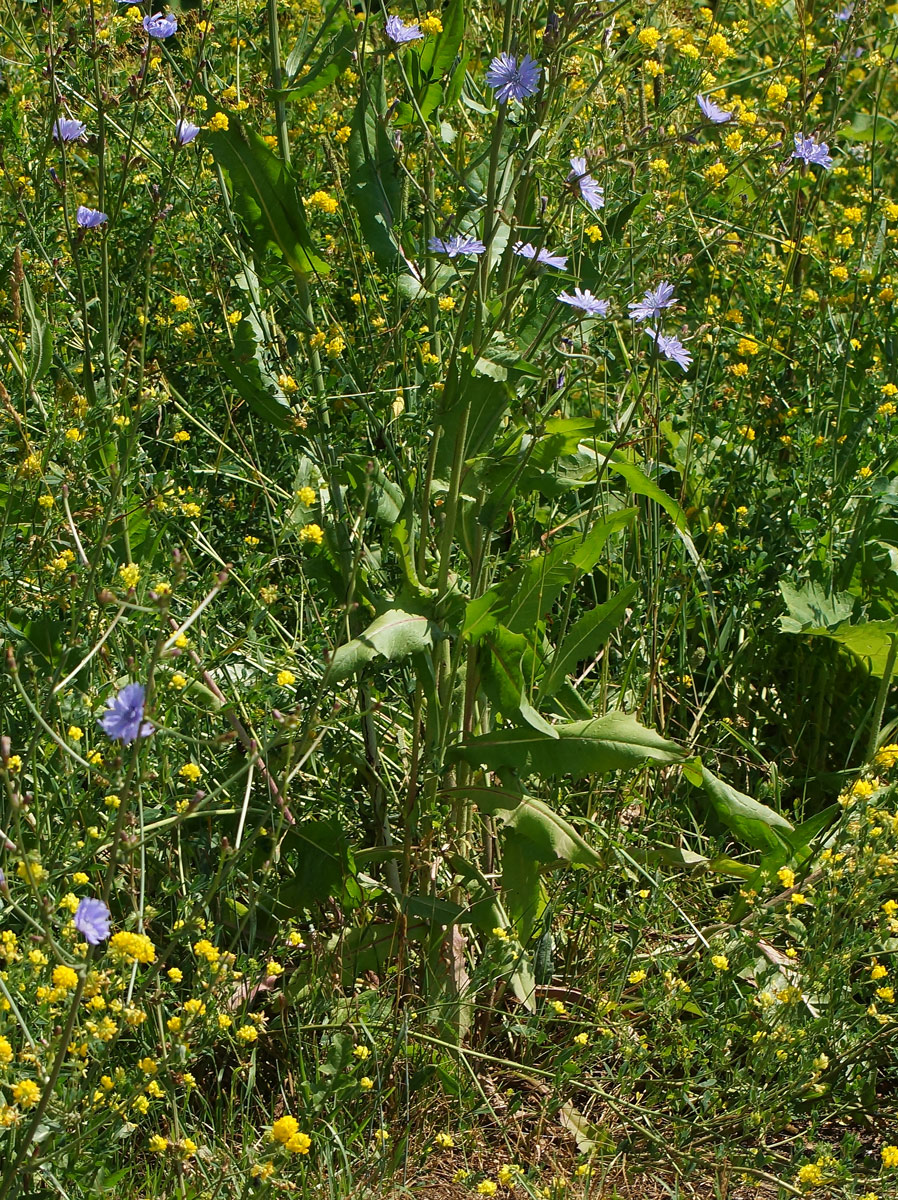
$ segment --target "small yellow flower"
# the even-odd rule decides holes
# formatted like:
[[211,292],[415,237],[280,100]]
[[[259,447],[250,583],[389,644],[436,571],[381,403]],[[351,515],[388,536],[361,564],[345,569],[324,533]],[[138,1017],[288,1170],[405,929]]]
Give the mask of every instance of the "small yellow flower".
[[315,503],[317,496],[316,490],[309,486],[299,488],[296,494],[300,502],[306,507],[310,507]]
[[12,1096],[15,1103],[24,1108],[32,1107],[37,1102],[40,1097],[41,1092],[36,1082],[27,1078],[16,1083],[12,1088]]
[[336,212],[339,206],[337,200],[322,190],[318,190],[305,200],[305,204],[310,208],[331,215]]
[[258,1038],[258,1031],[255,1026],[247,1024],[237,1029],[236,1035],[239,1040],[246,1044],[254,1043]]
[[434,1138],[434,1144],[441,1149],[449,1149],[455,1146],[454,1140],[450,1134],[445,1132],[438,1132]]
[[316,545],[321,545],[323,541],[324,533],[322,528],[317,523],[311,523],[302,527],[299,531],[299,540],[304,543],[310,542]]
[[281,687],[288,687],[295,683],[297,677],[290,671],[286,669],[279,671],[277,677],[277,684]]
[[178,773],[181,777],[193,783],[197,782],[202,774],[202,769],[196,764],[192,762],[188,762],[181,766]]
[[371,1090],[374,1086],[373,1080],[367,1076],[362,1076],[358,1082],[363,1090]]
[[711,957],[711,962],[715,969],[719,971],[727,971],[729,968],[728,958],[721,954],[716,954]]
[[795,882],[795,875],[793,870],[787,866],[783,866],[777,873],[777,877],[784,888],[788,889],[793,887]]
[[118,573],[122,583],[128,588],[133,590],[140,578],[140,566],[133,564],[124,564],[119,567]]
[[213,132],[223,131],[227,131],[229,127],[229,121],[227,115],[222,112],[217,112],[210,120],[207,124],[206,129]]
[[52,972],[52,982],[55,987],[65,991],[74,990],[78,984],[78,975],[73,969],[65,965],[57,965]]
[[294,1136],[298,1133],[299,1129],[298,1121],[292,1115],[285,1115],[274,1122],[271,1128],[271,1137],[285,1146],[290,1140]]
[[311,1138],[306,1134],[302,1132],[297,1132],[286,1142],[285,1147],[288,1152],[304,1155],[308,1155],[311,1144]]
[[185,444],[191,441],[191,436],[189,432],[185,430],[177,430],[173,436],[173,441],[177,444]]

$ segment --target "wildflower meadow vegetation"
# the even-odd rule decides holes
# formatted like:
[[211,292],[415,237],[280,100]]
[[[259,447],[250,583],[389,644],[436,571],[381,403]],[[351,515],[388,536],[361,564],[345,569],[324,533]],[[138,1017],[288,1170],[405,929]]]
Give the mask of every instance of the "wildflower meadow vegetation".
[[0,0],[0,1198],[474,1197],[885,1200],[898,1199],[898,215],[898,3],[803,0],[446,0],[435,9],[362,0]]

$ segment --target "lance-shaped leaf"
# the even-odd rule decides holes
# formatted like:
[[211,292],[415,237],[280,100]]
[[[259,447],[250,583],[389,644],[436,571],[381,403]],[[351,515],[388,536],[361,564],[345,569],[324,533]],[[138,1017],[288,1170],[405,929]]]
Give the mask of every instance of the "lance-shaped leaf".
[[502,625],[492,631],[480,646],[478,658],[483,688],[496,709],[506,717],[517,722],[523,722],[552,738],[558,737],[553,726],[543,718],[527,698],[529,686],[535,664],[531,641],[522,635],[513,633]]
[[546,778],[568,773],[580,777],[604,774],[612,770],[636,767],[648,763],[663,765],[681,763],[687,756],[677,745],[642,725],[630,714],[615,712],[597,719],[555,725],[558,739],[553,739],[532,729],[502,728],[481,736],[466,739],[455,752],[467,762],[494,770],[512,770],[522,777],[533,772]]
[[401,183],[396,154],[382,114],[385,107],[382,96],[376,96],[363,86],[351,123],[351,134],[347,147],[349,163],[349,197],[357,212],[362,233],[377,262],[383,267],[395,267],[400,257],[399,245],[394,233],[394,222],[401,202]]
[[228,174],[232,190],[231,203],[243,220],[256,256],[261,259],[273,248],[277,249],[293,270],[300,275],[328,275],[329,267],[316,253],[306,224],[304,212],[293,176],[286,164],[270,150],[257,132],[244,126],[230,113],[228,129],[208,132],[206,143],[216,161]]
[[702,786],[721,822],[746,844],[767,851],[777,850],[783,844],[776,831],[787,833],[793,831],[793,826],[785,817],[736,789],[716,776],[706,768],[701,767]]
[[225,348],[216,355],[216,361],[238,394],[255,414],[267,422],[279,428],[285,429],[292,427],[292,415],[288,401],[276,380],[266,367],[261,354],[259,331],[253,322],[244,318],[235,329],[233,354]]
[[586,613],[573,624],[553,657],[551,665],[541,686],[541,695],[552,696],[557,688],[580,662],[592,657],[605,642],[622,619],[637,590],[637,583],[631,583],[615,596],[596,608]]
[[328,675],[329,682],[335,683],[377,660],[399,661],[431,647],[440,636],[439,628],[426,616],[394,608],[378,616],[362,634],[337,649],[332,658]]
[[336,81],[337,77],[350,65],[355,45],[355,37],[350,16],[342,0],[338,0],[330,8],[309,45],[299,42],[288,56],[285,65],[286,74],[292,83],[299,76],[298,82],[281,93],[286,99],[297,100],[313,94]]

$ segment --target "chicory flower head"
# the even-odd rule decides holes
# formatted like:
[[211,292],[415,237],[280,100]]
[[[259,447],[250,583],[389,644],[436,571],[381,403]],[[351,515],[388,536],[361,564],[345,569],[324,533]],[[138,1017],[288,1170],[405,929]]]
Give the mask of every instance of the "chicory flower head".
[[658,352],[681,367],[686,372],[692,361],[692,357],[677,337],[664,335],[660,330],[652,329],[645,329],[645,334],[654,340]]
[[160,13],[145,16],[142,23],[144,31],[151,37],[159,39],[166,39],[172,36],[177,32],[178,24],[174,14],[164,14]]
[[97,945],[109,937],[110,923],[110,912],[106,904],[101,900],[89,897],[81,898],[73,920],[74,927],[85,939],[89,945]]
[[628,306],[631,320],[641,321],[650,318],[656,318],[662,315],[663,310],[676,303],[678,298],[674,296],[674,285],[666,281],[662,281],[657,288],[647,290],[642,300],[630,302]]
[[75,119],[59,117],[55,122],[53,128],[53,139],[59,142],[68,143],[83,139],[86,135],[86,126],[80,121]]
[[503,52],[493,59],[486,74],[486,82],[494,91],[498,103],[506,103],[510,100],[521,102],[538,91],[541,66],[527,54],[520,62],[513,56]]
[[791,157],[805,162],[809,164],[817,165],[829,170],[833,164],[833,160],[828,152],[829,148],[827,143],[818,143],[813,136],[806,137],[802,134],[794,134],[795,149]]
[[176,139],[179,145],[184,146],[190,144],[197,136],[200,132],[200,127],[186,120],[179,120],[176,126]]
[[568,177],[568,182],[573,184],[578,189],[583,200],[594,212],[604,207],[604,191],[587,171],[586,157],[572,157],[570,161],[572,170]]
[[512,246],[513,254],[529,259],[535,259],[541,265],[552,267],[563,270],[567,268],[568,256],[554,255],[544,248],[538,251],[531,243],[523,243],[519,241]]
[[562,302],[582,311],[587,316],[607,317],[610,305],[609,301],[595,297],[588,289],[582,290],[575,286],[573,295],[563,292],[557,296],[558,301]]
[[406,44],[425,37],[417,23],[407,25],[398,15],[391,15],[386,18],[385,33],[396,45]]
[[733,112],[724,110],[712,101],[699,94],[696,96],[696,100],[703,115],[714,124],[723,124],[732,120]]
[[486,246],[476,238],[457,234],[448,239],[431,238],[429,242],[429,248],[433,253],[446,254],[450,259],[467,255],[479,255],[485,252]]
[[122,688],[115,697],[109,700],[106,713],[98,722],[104,731],[110,738],[119,740],[125,745],[129,745],[138,738],[146,737],[153,732],[154,727],[151,722],[144,720],[145,690],[141,684],[131,683]]
[[108,219],[106,214],[98,210],[89,208],[81,204],[76,211],[76,221],[79,227],[87,229],[91,229],[96,228],[105,223]]

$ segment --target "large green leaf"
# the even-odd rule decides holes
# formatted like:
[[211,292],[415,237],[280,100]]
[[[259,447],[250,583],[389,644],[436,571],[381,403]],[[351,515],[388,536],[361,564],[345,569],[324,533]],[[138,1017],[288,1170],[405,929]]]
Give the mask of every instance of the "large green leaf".
[[571,547],[565,544],[554,547],[546,555],[533,559],[511,574],[502,582],[468,604],[462,633],[473,641],[477,641],[495,629],[500,622],[513,632],[530,633],[552,606],[563,588],[575,578],[579,571],[569,561]]
[[277,901],[295,913],[326,901],[331,896],[339,896],[345,901],[352,896],[359,897],[358,888],[354,881],[355,867],[345,830],[337,818],[325,820],[305,820],[287,828],[284,834],[283,849],[289,852],[288,861],[296,868],[293,877],[280,888],[277,894]]
[[[482,376],[465,376],[460,379],[457,375],[447,385],[444,395],[444,405],[436,416],[440,434],[435,463],[435,477],[448,481],[456,454],[460,452],[463,462],[485,453],[500,426],[507,408],[514,398],[514,391],[508,384]],[[467,407],[469,411],[465,432],[464,446],[459,450],[458,441],[462,426],[462,415]]]
[[336,81],[337,77],[351,64],[355,45],[355,36],[349,14],[343,0],[338,0],[327,13],[311,43],[307,46],[298,43],[288,57],[285,64],[286,74],[291,81],[300,78],[281,94],[287,99],[298,100],[314,94]]
[[898,634],[898,618],[879,620],[852,620],[851,615],[855,608],[856,598],[848,593],[827,594],[820,586],[810,583],[798,587],[781,580],[780,589],[789,611],[780,617],[780,625],[783,632],[826,638],[839,644],[864,661],[873,675],[880,677],[884,674],[892,641]]
[[397,158],[383,114],[385,106],[382,96],[376,97],[363,85],[351,122],[351,134],[347,147],[349,166],[349,197],[357,211],[361,230],[367,244],[380,266],[394,268],[400,259],[399,245],[394,232],[394,224],[401,203],[401,183]]
[[337,649],[331,660],[328,680],[332,683],[338,682],[376,660],[398,661],[431,647],[440,635],[437,626],[426,616],[394,608],[378,616],[362,634]]
[[721,822],[745,843],[758,849],[773,850],[782,845],[775,830],[790,831],[794,828],[785,817],[734,788],[705,768],[701,767],[702,786]]
[[276,380],[264,363],[258,328],[249,320],[244,318],[237,327],[234,334],[234,350],[222,349],[215,356],[216,362],[240,396],[257,416],[269,423],[283,429],[292,427],[292,414],[288,401]]
[[420,58],[420,70],[429,80],[439,80],[449,71],[456,59],[464,37],[465,27],[465,0],[449,0],[449,4],[443,9],[440,15],[443,28],[441,33],[427,40],[421,51]]
[[634,583],[628,585],[618,594],[596,608],[586,613],[573,624],[553,657],[550,668],[541,686],[541,695],[551,696],[568,675],[576,668],[577,664],[593,656],[600,647],[604,645],[612,631],[616,628],[637,591],[638,585]]
[[599,438],[602,423],[589,418],[554,418],[547,421],[545,427],[546,435],[554,439],[558,435],[562,435],[566,441],[559,453],[579,453],[588,455],[595,460],[598,469],[604,469],[619,475],[626,483],[632,493],[645,496],[659,504],[671,517],[677,526],[686,529],[687,523],[686,516],[679,504],[643,472],[639,459],[632,453],[616,448],[614,444]]
[[[541,716],[527,698],[534,656],[530,639],[515,633],[500,625],[489,633],[479,648],[478,661],[480,667],[482,685],[493,706],[506,717],[516,722],[523,722],[552,738],[557,737],[553,726]],[[525,660],[529,666],[526,679],[522,664]]]
[[518,939],[525,945],[529,940],[535,924],[545,907],[546,898],[540,872],[538,848],[530,839],[513,828],[507,828],[502,840],[502,868],[501,885],[506,908],[514,923]]
[[39,381],[48,371],[52,363],[53,345],[53,335],[52,328],[36,301],[27,278],[23,278],[21,287],[24,306],[30,323],[30,353],[28,365],[28,382],[33,384]]
[[328,275],[329,267],[315,252],[293,176],[286,164],[268,148],[261,136],[252,129],[243,127],[233,114],[228,114],[229,128],[206,133],[206,144],[216,161],[229,174],[232,206],[242,217],[255,253],[260,260],[273,248],[277,249],[293,270],[300,275]]
[[686,755],[676,744],[640,724],[631,714],[616,712],[597,719],[555,725],[558,739],[552,739],[531,729],[501,728],[481,736],[466,739],[457,749],[457,755],[473,765],[481,765],[493,770],[514,770],[521,776],[534,773],[546,778],[563,774],[572,774],[579,777],[604,774],[613,770],[630,768],[649,763],[664,765],[684,762]]

